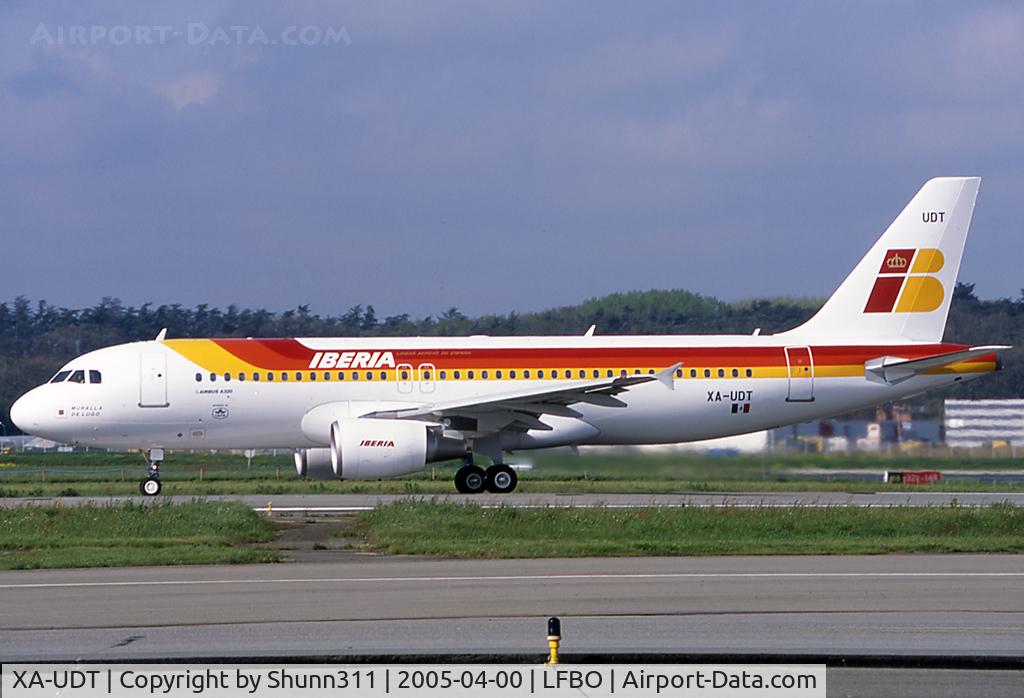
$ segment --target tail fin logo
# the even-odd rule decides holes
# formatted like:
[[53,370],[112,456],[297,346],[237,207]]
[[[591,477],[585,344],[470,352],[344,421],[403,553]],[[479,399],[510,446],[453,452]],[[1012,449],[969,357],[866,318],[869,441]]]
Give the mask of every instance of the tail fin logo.
[[909,263],[906,257],[902,256],[897,252],[890,257],[886,259],[883,271],[891,271],[895,273],[898,270],[905,270]]
[[944,298],[944,289],[940,281],[932,275],[944,267],[944,256],[939,249],[890,249],[885,254],[882,265],[864,309],[864,313],[919,312],[930,312],[940,308]]

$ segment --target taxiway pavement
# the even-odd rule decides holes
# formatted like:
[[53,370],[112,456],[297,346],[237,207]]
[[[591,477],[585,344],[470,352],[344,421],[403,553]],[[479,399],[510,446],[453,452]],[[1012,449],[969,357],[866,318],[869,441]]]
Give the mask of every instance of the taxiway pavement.
[[0,657],[6,661],[108,659],[514,653],[544,652],[545,619],[552,614],[563,618],[564,653],[724,653],[763,654],[1024,656],[1024,555],[796,556],[502,560],[450,560],[353,555],[330,562],[271,565],[20,571],[0,573]]

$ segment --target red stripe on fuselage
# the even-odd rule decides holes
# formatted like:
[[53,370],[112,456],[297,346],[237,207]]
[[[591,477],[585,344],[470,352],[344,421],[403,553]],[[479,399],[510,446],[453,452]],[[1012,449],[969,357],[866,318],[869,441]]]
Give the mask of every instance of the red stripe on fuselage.
[[[627,347],[487,349],[466,348],[438,349],[389,349],[380,337],[373,339],[381,344],[373,348],[345,349],[311,349],[293,339],[213,339],[219,346],[245,362],[265,370],[299,370],[308,368],[317,352],[393,352],[396,364],[433,364],[438,368],[553,368],[576,367],[666,367],[682,361],[686,367],[774,367],[787,365],[784,347]],[[918,358],[967,349],[965,345],[944,343],[920,345],[811,346],[815,366],[852,365],[882,356],[897,356],[903,358]]]

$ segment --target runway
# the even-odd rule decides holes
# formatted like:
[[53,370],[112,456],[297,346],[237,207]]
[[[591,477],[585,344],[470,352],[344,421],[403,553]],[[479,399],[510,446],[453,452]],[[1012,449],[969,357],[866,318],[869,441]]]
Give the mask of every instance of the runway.
[[[519,508],[566,507],[603,507],[614,508],[647,506],[694,507],[730,506],[742,508],[803,506],[812,507],[847,506],[865,507],[922,506],[987,506],[1005,502],[1024,507],[1024,493],[974,492],[735,492],[659,494],[563,494],[518,492],[507,495],[461,495],[457,494],[405,495],[344,494],[294,495],[223,495],[204,497],[208,501],[239,501],[259,510],[271,509],[275,512],[340,513],[364,511],[385,504],[412,499],[430,501],[478,504],[487,507],[503,506]],[[168,495],[150,499],[139,496],[127,497],[60,497],[0,498],[0,507],[27,505],[55,505],[73,506],[127,502],[192,502],[195,496],[173,496],[173,481],[164,486]]]
[[466,561],[351,555],[334,562],[273,565],[30,571],[0,573],[0,657],[7,661],[41,660],[443,654],[543,654],[546,617],[562,617],[565,654],[658,652],[671,654],[956,655],[1024,658],[1024,556],[961,555],[951,556],[640,558]]

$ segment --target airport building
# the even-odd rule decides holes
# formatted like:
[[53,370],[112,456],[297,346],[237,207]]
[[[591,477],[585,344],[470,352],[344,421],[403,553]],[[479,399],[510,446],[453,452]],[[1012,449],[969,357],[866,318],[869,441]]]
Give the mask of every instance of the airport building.
[[1024,400],[1017,399],[961,400],[947,399],[945,403],[944,426],[946,445],[956,448],[971,448],[1002,443],[1012,446],[1024,445]]

